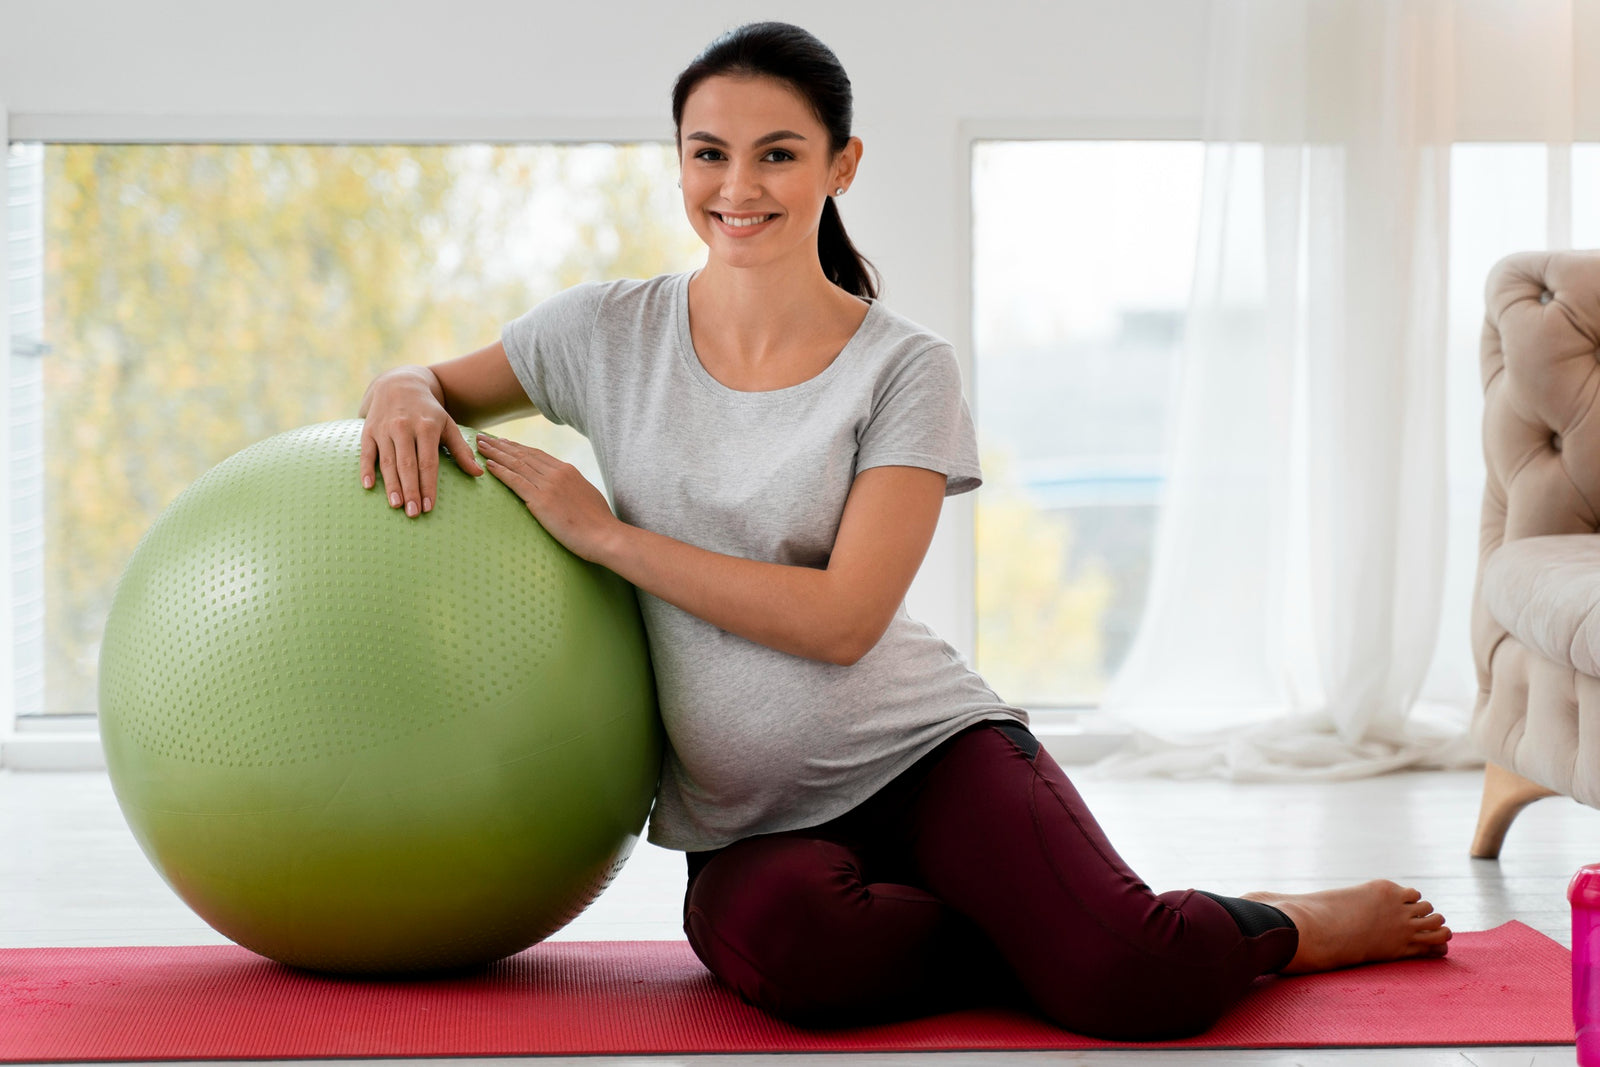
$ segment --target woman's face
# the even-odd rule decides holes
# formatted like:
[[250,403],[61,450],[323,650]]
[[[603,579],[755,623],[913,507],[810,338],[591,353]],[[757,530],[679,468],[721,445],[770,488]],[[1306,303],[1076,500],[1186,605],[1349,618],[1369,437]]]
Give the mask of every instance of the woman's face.
[[855,137],[837,156],[832,152],[827,132],[802,96],[786,83],[772,78],[713,76],[699,83],[685,101],[680,124],[681,183],[687,216],[713,257],[737,267],[754,267],[791,260],[816,262],[816,233],[825,199],[837,188],[851,184],[862,145]]

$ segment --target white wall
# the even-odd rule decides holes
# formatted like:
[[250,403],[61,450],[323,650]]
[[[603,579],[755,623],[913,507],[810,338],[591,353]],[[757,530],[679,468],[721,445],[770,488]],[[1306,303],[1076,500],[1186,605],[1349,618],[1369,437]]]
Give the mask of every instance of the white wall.
[[[853,238],[886,275],[886,297],[898,310],[953,339],[966,360],[969,334],[968,145],[973,136],[1197,137],[1202,109],[1206,0],[986,0],[980,3],[844,0],[755,4],[725,0],[611,0],[603,4],[542,0],[0,0],[0,109],[9,109],[10,136],[20,139],[508,139],[669,136],[668,94],[673,75],[717,32],[746,20],[777,17],[808,27],[837,51],[857,86],[858,131],[868,145],[861,176],[842,207]],[[1536,62],[1483,75],[1483,59],[1514,63],[1526,0],[1462,0],[1458,39],[1462,70],[1459,126],[1465,139],[1509,139],[1533,134],[1509,105],[1540,77]],[[970,655],[972,644],[971,497],[952,502],[913,598],[913,609]],[[1591,139],[1600,136],[1600,65],[1581,64],[1580,121]],[[1578,55],[1600,55],[1600,0],[1577,0]]]

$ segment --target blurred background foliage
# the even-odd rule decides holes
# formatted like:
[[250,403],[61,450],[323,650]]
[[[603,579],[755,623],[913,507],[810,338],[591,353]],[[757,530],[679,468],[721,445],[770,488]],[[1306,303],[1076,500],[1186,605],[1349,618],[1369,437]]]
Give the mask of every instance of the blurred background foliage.
[[991,450],[982,457],[986,480],[975,513],[975,551],[980,578],[976,590],[976,660],[987,682],[1003,699],[1026,706],[1059,704],[1058,693],[1084,694],[1089,704],[1105,688],[1105,618],[1117,589],[1115,577],[1102,559],[1092,555],[1074,568],[1074,526],[1067,515],[1040,508],[1017,482],[1005,457]]
[[[208,468],[258,440],[308,423],[354,417],[369,379],[389,367],[447,359],[497,341],[502,325],[545,297],[577,281],[685,270],[703,261],[703,249],[682,215],[670,145],[543,145],[539,146],[51,145],[45,151],[45,356],[46,496],[46,708],[54,713],[95,710],[98,646],[115,584],[139,538],[166,505]],[[593,470],[586,444],[573,432],[537,419],[505,424],[499,432],[538,444]]]

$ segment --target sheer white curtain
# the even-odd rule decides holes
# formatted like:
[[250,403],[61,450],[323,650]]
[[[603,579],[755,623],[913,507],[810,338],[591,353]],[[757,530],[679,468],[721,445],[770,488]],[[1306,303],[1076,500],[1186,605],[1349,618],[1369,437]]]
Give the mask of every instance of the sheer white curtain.
[[[1456,137],[1458,19],[1464,7],[1450,0],[1214,0],[1210,24],[1202,227],[1182,359],[1163,510],[1144,622],[1101,708],[1137,727],[1133,745],[1099,766],[1100,773],[1221,774],[1239,779],[1353,777],[1413,765],[1471,765],[1462,715],[1433,715],[1417,701],[1435,649],[1444,579],[1446,507],[1444,400],[1451,143]],[[1546,20],[1533,36],[1571,57],[1571,0],[1502,4],[1507,18]]]

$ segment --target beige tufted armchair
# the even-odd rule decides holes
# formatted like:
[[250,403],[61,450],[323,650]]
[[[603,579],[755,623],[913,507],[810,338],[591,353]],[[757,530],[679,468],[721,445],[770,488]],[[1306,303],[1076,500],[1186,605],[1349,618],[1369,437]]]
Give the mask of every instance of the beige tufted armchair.
[[1497,858],[1510,822],[1529,802],[1558,793],[1600,808],[1600,330],[1600,252],[1517,253],[1499,260],[1488,276],[1480,361],[1485,393],[1483,432],[1487,475],[1482,512],[1479,568],[1473,603],[1472,641],[1479,688],[1471,729],[1472,742],[1489,761],[1472,856]]

